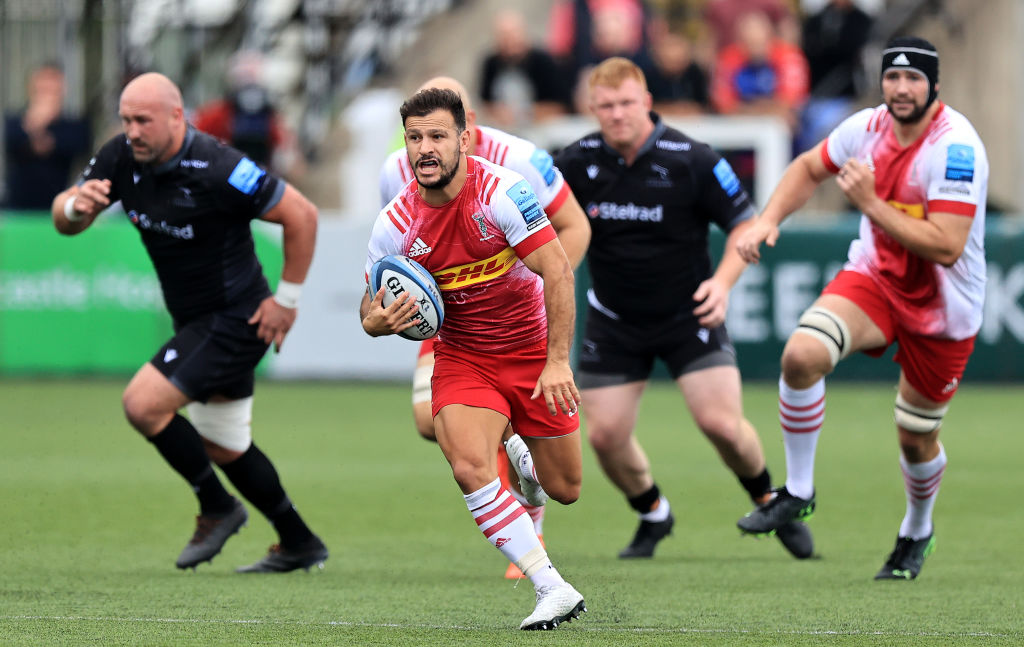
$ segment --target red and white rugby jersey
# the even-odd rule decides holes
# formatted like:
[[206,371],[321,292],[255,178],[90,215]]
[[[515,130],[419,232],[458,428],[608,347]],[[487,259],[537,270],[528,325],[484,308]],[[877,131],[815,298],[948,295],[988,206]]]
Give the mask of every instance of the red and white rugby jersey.
[[423,265],[434,277],[441,291],[445,309],[445,319],[439,336],[445,343],[477,351],[492,351],[538,344],[546,338],[547,329],[542,280],[519,260],[555,238],[555,234],[531,187],[520,174],[471,155],[468,159],[466,184],[454,199],[443,206],[431,206],[422,199],[413,181],[379,213],[370,238],[365,271],[367,278],[373,263],[389,253],[406,255]]
[[846,268],[872,276],[894,306],[900,325],[916,333],[942,338],[963,339],[973,336],[980,329],[986,278],[984,235],[989,167],[985,148],[977,133],[965,116],[941,103],[937,113],[922,136],[906,148],[900,146],[893,131],[894,121],[885,105],[860,111],[844,121],[830,134],[823,150],[823,162],[834,174],[851,157],[874,168],[877,195],[912,218],[927,219],[930,212],[951,213],[974,219],[964,251],[954,266],[947,268],[911,253],[862,214],[858,239],[851,243]]
[[[549,214],[555,214],[569,195],[569,188],[549,153],[526,140],[497,129],[481,126],[476,128],[476,151],[469,151],[469,155],[475,155],[516,172],[523,176],[531,186],[545,212]],[[380,170],[380,190],[382,207],[391,201],[414,177],[405,147],[394,151],[387,159]]]

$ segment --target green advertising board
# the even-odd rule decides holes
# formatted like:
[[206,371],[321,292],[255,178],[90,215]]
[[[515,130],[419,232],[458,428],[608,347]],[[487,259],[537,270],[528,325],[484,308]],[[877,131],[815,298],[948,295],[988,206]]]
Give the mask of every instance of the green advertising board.
[[[156,274],[134,227],[120,214],[114,213],[102,216],[89,230],[71,238],[55,232],[49,214],[0,216],[0,374],[129,373],[137,369],[172,335],[171,320],[165,309]],[[268,277],[280,276],[280,246],[274,237],[275,229],[254,228],[258,249]]]

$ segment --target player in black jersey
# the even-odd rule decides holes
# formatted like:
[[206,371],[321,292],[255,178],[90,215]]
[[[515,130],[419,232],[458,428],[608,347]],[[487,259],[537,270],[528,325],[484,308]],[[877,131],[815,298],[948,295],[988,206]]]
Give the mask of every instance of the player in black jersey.
[[[587,257],[592,283],[577,376],[586,415],[588,437],[607,476],[623,492],[641,520],[632,542],[619,553],[621,558],[652,557],[657,543],[669,534],[675,522],[667,501],[652,478],[649,461],[634,435],[639,402],[656,358],[665,362],[678,385],[696,423],[755,502],[769,500],[772,485],[757,432],[743,416],[740,379],[735,353],[724,326],[729,292],[746,265],[731,244],[756,212],[730,165],[709,147],[665,125],[651,110],[651,100],[642,71],[630,61],[615,56],[595,67],[588,79],[590,105],[601,129],[569,145],[556,158],[556,163],[591,220],[592,237]],[[778,530],[778,536],[794,557],[807,558],[814,552],[810,533],[800,521]],[[728,233],[730,245],[713,273],[708,243],[711,223]]]
[[[268,518],[281,538],[266,556],[238,572],[282,572],[321,564],[329,556],[325,545],[306,525],[285,493],[273,464],[252,442],[250,424],[255,367],[272,342],[279,349],[295,320],[299,294],[313,256],[318,210],[293,187],[269,174],[240,153],[187,125],[180,90],[167,77],[150,72],[133,79],[121,93],[119,113],[125,134],[113,137],[96,154],[76,184],[55,197],[52,208],[55,227],[61,234],[76,235],[87,229],[104,209],[119,200],[138,232],[157,272],[167,308],[172,316],[175,334],[135,375],[123,394],[123,408],[130,424],[147,438],[196,492],[200,508],[196,530],[175,563],[182,569],[211,560],[248,519],[246,507],[224,489],[210,462],[217,464],[241,494]],[[276,295],[272,295],[255,252],[249,222],[256,217],[283,227],[284,267]],[[177,412],[187,407],[189,420]]]

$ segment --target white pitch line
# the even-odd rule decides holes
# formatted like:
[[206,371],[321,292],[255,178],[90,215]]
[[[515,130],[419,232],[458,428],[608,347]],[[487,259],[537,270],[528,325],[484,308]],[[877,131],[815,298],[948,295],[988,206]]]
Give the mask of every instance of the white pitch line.
[[[0,615],[0,621],[115,622],[142,623],[250,625],[317,626],[333,626],[379,628],[455,630],[466,631],[493,630],[493,628],[458,625],[446,625],[406,623],[378,623],[347,621],[295,621],[256,619],[147,618],[137,617],[78,616]],[[772,631],[729,629],[617,627],[588,627],[573,624],[573,630],[597,633],[713,634],[825,636],[869,636],[963,638],[977,637],[984,638],[1008,638],[1011,634],[984,632],[963,632],[957,633],[860,631],[852,630]]]

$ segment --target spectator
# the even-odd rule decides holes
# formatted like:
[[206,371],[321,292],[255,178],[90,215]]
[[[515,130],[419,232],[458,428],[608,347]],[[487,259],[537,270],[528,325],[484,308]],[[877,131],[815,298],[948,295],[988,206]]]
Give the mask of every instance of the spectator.
[[797,124],[797,115],[808,95],[808,62],[799,48],[777,37],[767,15],[755,10],[742,15],[737,24],[737,41],[723,49],[717,57],[712,83],[712,101],[716,109],[722,114],[774,115],[780,117],[794,130]]
[[196,111],[192,121],[196,128],[213,136],[237,149],[262,166],[292,181],[300,174],[304,166],[294,135],[290,132],[271,100],[270,94],[265,84],[262,54],[252,51],[243,51],[235,56],[228,73],[228,96],[202,105]]
[[7,196],[6,207],[16,210],[49,210],[54,196],[63,191],[70,179],[71,166],[77,157],[86,155],[92,142],[88,124],[84,119],[62,114],[65,91],[65,79],[62,69],[55,63],[45,63],[31,72],[27,85],[27,104],[23,112],[6,116],[4,131]]
[[656,39],[651,51],[651,67],[646,73],[648,87],[653,99],[653,110],[663,115],[693,115],[706,111],[709,105],[708,78],[703,68],[693,59],[693,45],[689,39],[682,35],[666,31]]
[[[590,48],[584,55],[575,59],[579,64],[573,69],[574,105],[577,112],[586,114],[589,110],[589,99],[586,79],[593,67],[603,61],[616,56],[631,60],[643,69],[651,69],[653,65],[644,46],[635,46],[632,38],[635,16],[627,7],[616,4],[608,4],[595,10],[590,17]],[[640,25],[642,30],[642,16]]]
[[752,11],[760,12],[768,18],[776,32],[784,39],[795,44],[798,34],[798,24],[787,2],[783,0],[707,0],[704,9],[704,20],[712,32],[716,50],[720,51],[735,42],[738,36],[740,18]]
[[796,145],[797,152],[805,151],[822,139],[847,115],[853,110],[859,91],[863,86],[861,61],[861,53],[868,40],[873,20],[851,0],[829,0],[818,12],[808,16],[802,24],[802,47],[808,61],[810,73],[810,97],[801,114],[800,138]]
[[484,59],[482,70],[481,93],[490,121],[503,128],[515,130],[534,121],[540,121],[566,113],[569,98],[552,56],[541,49],[531,45],[523,15],[516,10],[504,10],[497,15],[494,22],[495,50]]

